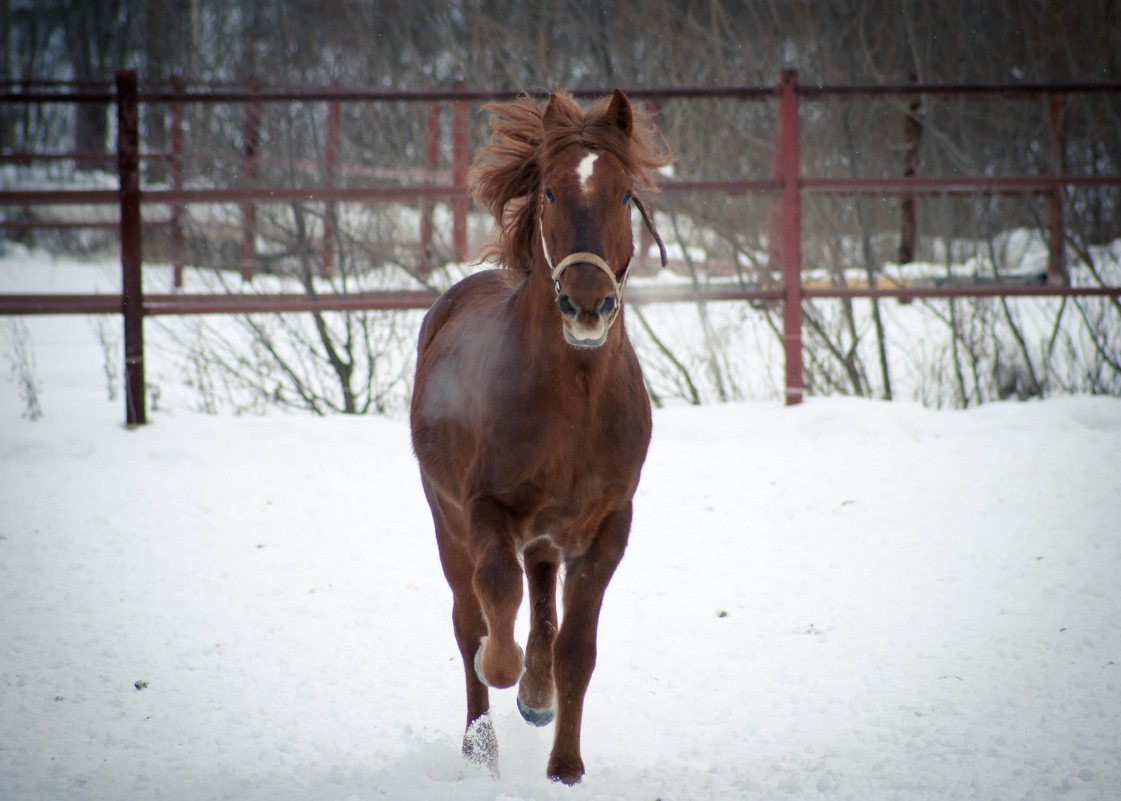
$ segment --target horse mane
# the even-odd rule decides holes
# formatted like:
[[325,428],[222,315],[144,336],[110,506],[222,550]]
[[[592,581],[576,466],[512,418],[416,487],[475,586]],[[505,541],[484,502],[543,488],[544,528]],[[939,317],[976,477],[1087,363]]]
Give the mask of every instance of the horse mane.
[[477,203],[491,212],[499,226],[498,239],[483,248],[482,259],[528,275],[531,269],[536,241],[537,208],[535,202],[541,187],[542,163],[562,149],[574,144],[610,153],[619,158],[634,180],[636,190],[657,191],[653,176],[657,169],[670,163],[672,155],[654,127],[649,113],[632,108],[634,123],[629,136],[609,119],[610,96],[600,99],[586,113],[568,92],[559,91],[550,95],[555,121],[546,135],[542,122],[545,110],[530,95],[522,94],[514,102],[489,104],[483,108],[489,115],[490,143],[478,150],[470,171],[469,182],[472,196]]

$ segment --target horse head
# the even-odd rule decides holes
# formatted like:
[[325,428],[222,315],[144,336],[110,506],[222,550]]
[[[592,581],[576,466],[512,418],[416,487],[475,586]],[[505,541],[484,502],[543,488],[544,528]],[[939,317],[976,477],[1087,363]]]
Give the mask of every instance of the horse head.
[[510,103],[488,105],[491,141],[477,153],[470,175],[471,194],[478,204],[491,211],[500,227],[498,240],[484,248],[484,258],[527,276],[541,289],[552,286],[565,340],[578,348],[602,347],[621,311],[623,291],[634,250],[629,209],[637,208],[660,249],[663,267],[667,262],[665,249],[637,192],[656,191],[655,172],[672,161],[672,155],[656,132],[649,113],[633,109],[623,92],[616,90],[585,112],[566,91],[554,92],[544,110],[527,94]]
[[584,125],[576,136],[569,121],[557,107],[564,102],[553,95],[542,117],[545,158],[541,162],[538,226],[542,253],[554,287],[565,341],[578,348],[602,347],[621,310],[624,289],[634,252],[630,210],[636,205],[653,233],[652,223],[635,192],[635,179],[623,159],[634,129],[634,114],[624,94],[616,89],[607,108],[595,125]]

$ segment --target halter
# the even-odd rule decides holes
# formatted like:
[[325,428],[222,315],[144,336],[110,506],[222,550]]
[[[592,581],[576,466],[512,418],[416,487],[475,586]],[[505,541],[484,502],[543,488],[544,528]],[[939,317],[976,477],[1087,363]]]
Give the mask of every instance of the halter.
[[[613,271],[604,259],[597,254],[589,252],[575,252],[568,255],[555,266],[545,238],[543,223],[544,202],[541,203],[539,215],[539,232],[544,256],[551,271],[551,279],[558,297],[561,293],[560,278],[566,268],[575,263],[589,263],[604,272],[611,284],[614,302],[614,310],[607,324],[608,329],[613,324],[622,307],[623,289],[629,276],[633,255],[628,261],[621,281],[617,280]],[[645,224],[659,248],[662,268],[667,267],[668,261],[666,249],[654,226],[652,218],[640,198],[632,192],[631,201],[639,210]]]

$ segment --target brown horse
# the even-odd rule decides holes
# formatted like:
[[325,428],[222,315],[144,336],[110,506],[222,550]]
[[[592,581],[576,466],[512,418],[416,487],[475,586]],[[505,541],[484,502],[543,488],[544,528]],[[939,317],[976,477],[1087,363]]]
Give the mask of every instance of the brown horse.
[[[617,90],[585,113],[566,93],[553,94],[543,111],[531,98],[490,106],[491,143],[479,151],[472,169],[472,196],[500,222],[499,239],[486,252],[500,267],[476,273],[445,292],[428,312],[421,329],[411,413],[412,437],[434,523],[442,566],[453,594],[454,630],[467,678],[467,729],[463,744],[464,755],[497,771],[497,745],[489,717],[488,687],[504,688],[519,683],[517,704],[527,722],[543,726],[556,717],[555,737],[547,771],[550,778],[573,785],[585,773],[579,745],[583,701],[596,659],[596,632],[603,595],[628,542],[634,496],[651,434],[650,406],[638,361],[623,326],[623,291],[633,254],[630,208],[635,207],[662,247],[637,190],[654,190],[653,171],[670,160],[657,146],[650,122]],[[514,623],[523,593],[523,566],[531,601],[531,626],[525,652],[514,641]],[[563,623],[558,627],[556,581],[563,563]]]

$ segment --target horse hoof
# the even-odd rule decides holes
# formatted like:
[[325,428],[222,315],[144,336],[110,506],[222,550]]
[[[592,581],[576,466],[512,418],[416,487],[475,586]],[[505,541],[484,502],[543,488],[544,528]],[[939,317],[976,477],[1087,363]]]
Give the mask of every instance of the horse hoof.
[[554,719],[555,711],[554,707],[549,707],[542,709],[535,709],[528,706],[518,696],[517,703],[519,711],[526,722],[534,726],[541,727],[548,725]]
[[498,743],[493,727],[488,716],[484,714],[473,722],[467,729],[463,739],[462,754],[467,761],[486,767],[493,776],[497,778],[499,774],[498,761]]
[[473,664],[474,670],[479,681],[489,688],[502,689],[512,686],[520,681],[525,674],[526,670],[526,662],[524,652],[521,647],[516,645],[520,657],[521,665],[518,675],[511,683],[499,686],[488,681],[484,675],[480,665],[480,656],[487,638],[483,638],[483,642],[478,649],[474,657]]
[[585,772],[584,765],[579,756],[572,760],[560,760],[554,756],[550,760],[547,771],[547,775],[550,780],[572,786],[580,783]]

